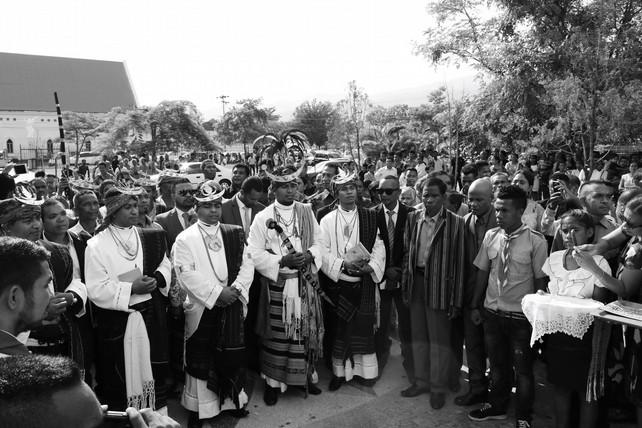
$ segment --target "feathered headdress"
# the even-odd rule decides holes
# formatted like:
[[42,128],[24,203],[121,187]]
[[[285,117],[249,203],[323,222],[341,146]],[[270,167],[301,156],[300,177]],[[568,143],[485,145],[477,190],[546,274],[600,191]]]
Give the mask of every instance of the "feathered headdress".
[[310,150],[310,144],[308,138],[302,131],[296,129],[293,129],[282,132],[280,136],[270,133],[262,135],[256,138],[253,143],[253,150],[259,154],[261,160],[266,153],[271,156],[276,154],[285,159],[289,152],[296,152],[300,153],[302,157]]
[[69,184],[71,188],[74,192],[80,192],[86,190],[97,191],[97,186],[93,184],[93,183],[86,180],[78,179],[79,180],[74,179],[70,179]]

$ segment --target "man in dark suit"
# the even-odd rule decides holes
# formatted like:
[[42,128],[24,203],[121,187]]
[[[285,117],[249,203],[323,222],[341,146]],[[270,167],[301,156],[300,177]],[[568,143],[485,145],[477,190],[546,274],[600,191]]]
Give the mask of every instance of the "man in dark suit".
[[[170,367],[172,371],[174,384],[170,393],[174,395],[180,392],[180,385],[184,380],[183,368],[184,324],[183,302],[185,298],[185,291],[181,290],[176,280],[176,276],[172,272],[172,279],[168,295],[170,304],[167,313],[167,323],[169,334]],[[188,178],[182,177],[177,179],[173,189],[174,208],[157,216],[155,221],[161,226],[166,233],[167,247],[170,252],[178,235],[197,220],[193,208],[195,203],[193,186]]]
[[[248,239],[251,224],[254,219],[256,214],[266,207],[259,200],[263,194],[263,182],[258,176],[252,176],[245,179],[242,184],[238,193],[222,204],[222,213],[220,223],[237,225],[243,227],[245,234],[245,239]],[[260,289],[261,285],[255,272],[255,279],[250,287],[249,294],[248,311],[245,320],[245,343],[247,351],[248,367],[259,372],[259,339],[254,330],[257,317],[258,303],[260,296]]]
[[194,197],[194,189],[189,179],[182,177],[176,181],[173,193],[173,197],[175,201],[175,207],[168,211],[158,215],[155,220],[165,231],[167,235],[167,239],[168,249],[171,250],[177,235],[196,221],[196,216],[193,211],[193,207],[195,202]]
[[394,176],[387,176],[380,180],[379,189],[382,203],[376,207],[378,228],[386,250],[386,268],[383,281],[379,284],[380,290],[380,325],[375,337],[376,351],[381,375],[388,358],[391,344],[389,336],[393,300],[397,311],[398,328],[403,360],[403,365],[411,385],[415,383],[410,331],[410,315],[409,308],[403,302],[400,285],[402,273],[403,243],[404,227],[409,213],[414,209],[399,203],[400,187],[398,178]]
[[256,214],[266,207],[258,201],[262,197],[263,184],[260,178],[256,176],[251,176],[244,180],[238,193],[222,204],[222,208],[221,223],[242,226],[246,234],[246,240],[250,229],[251,224]]

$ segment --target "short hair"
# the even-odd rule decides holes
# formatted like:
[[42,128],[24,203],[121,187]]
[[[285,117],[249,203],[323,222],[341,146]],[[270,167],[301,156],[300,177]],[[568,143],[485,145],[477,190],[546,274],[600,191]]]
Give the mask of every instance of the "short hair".
[[455,183],[454,177],[443,170],[439,171],[432,171],[427,175],[427,179],[433,178],[437,178],[445,176],[448,176],[451,184]]
[[589,191],[588,189],[594,186],[606,186],[612,189],[612,185],[608,182],[599,180],[589,180],[591,181],[584,182],[581,186],[578,193],[579,193],[579,198],[585,198],[587,194]]
[[54,206],[59,205],[66,209],[63,203],[59,200],[55,198],[50,198],[46,200],[45,200],[43,204],[41,206],[41,216],[44,217],[45,211],[45,209]]
[[551,180],[555,180],[562,181],[568,186],[570,182],[569,176],[567,174],[559,172],[555,172],[549,177],[549,181]]
[[45,172],[44,170],[40,170],[36,172],[35,171],[34,177],[39,178],[44,178],[45,176]]
[[637,196],[633,198],[626,204],[625,209],[632,211],[637,215],[641,215],[642,213],[642,196]]
[[241,186],[241,190],[245,193],[249,193],[252,191],[263,192],[264,190],[263,182],[260,177],[254,176],[248,176],[243,182]]
[[414,172],[418,174],[418,172],[416,168],[415,167],[411,167],[406,169],[406,173],[410,172]]
[[[446,194],[447,188],[446,184],[440,179],[438,178],[430,178],[425,181],[423,188],[421,189],[424,190],[428,187],[433,186],[438,187],[439,191],[442,196]],[[422,195],[423,197],[423,193],[422,191]]]
[[517,171],[513,177],[513,178],[519,174],[524,175],[524,176],[531,187],[534,183],[534,179],[535,177],[534,175],[530,170],[526,169],[521,169]]
[[581,209],[573,208],[575,209],[570,209],[563,213],[560,217],[560,222],[565,218],[571,217],[576,220],[586,228],[594,228],[595,224],[593,219],[591,215],[586,211]]
[[474,164],[478,172],[481,168],[485,167],[489,167],[490,165],[488,161],[484,160],[478,160],[474,162]]
[[397,176],[393,175],[388,175],[379,180],[379,184],[380,183],[385,180],[392,180],[396,182],[398,187],[399,185],[399,179]]
[[38,262],[49,261],[50,253],[40,245],[24,239],[12,237],[0,237],[0,273],[0,294],[13,285],[19,285],[30,297],[34,282],[43,273],[38,269],[33,268]]
[[474,174],[476,177],[478,174],[478,169],[476,165],[477,164],[467,164],[462,167],[461,172],[462,175]]
[[94,191],[86,189],[84,189],[74,194],[73,199],[73,204],[74,208],[78,206],[82,197],[89,195],[92,195],[97,198],[97,197]]
[[334,162],[329,162],[324,165],[324,169],[328,167],[330,167],[334,168],[334,175],[337,175],[339,172],[339,164]]
[[[52,426],[45,422],[49,419],[56,417],[55,405],[52,400],[52,394],[80,385],[82,380],[79,368],[71,359],[65,357],[30,354],[0,358],[0,420],[4,426],[10,427],[33,428],[45,426]],[[54,422],[53,426],[57,426]]]
[[497,172],[493,174],[492,174],[490,178],[492,180],[493,177],[504,176],[508,181],[509,175],[505,172]]
[[246,176],[250,176],[251,173],[248,165],[244,163],[238,163],[233,166],[233,170],[237,168],[239,168],[245,170]]
[[508,185],[500,188],[496,197],[497,199],[506,200],[512,200],[515,206],[519,209],[525,209],[527,205],[527,196],[525,192],[519,187],[515,185]]
[[638,196],[642,195],[642,189],[638,188],[633,188],[635,189],[628,189],[622,192],[619,197],[617,203],[626,205],[629,201]]
[[99,195],[104,196],[105,190],[105,189],[108,185],[112,185],[115,186],[116,184],[115,180],[107,179],[100,183],[98,191],[99,193]]

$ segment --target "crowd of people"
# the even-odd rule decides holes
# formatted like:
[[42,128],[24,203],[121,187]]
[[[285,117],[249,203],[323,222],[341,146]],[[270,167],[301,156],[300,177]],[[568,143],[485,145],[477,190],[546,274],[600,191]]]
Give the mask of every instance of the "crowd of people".
[[[304,396],[322,394],[317,368],[324,363],[333,374],[326,390],[337,391],[348,381],[373,386],[385,370],[395,328],[409,385],[400,394],[407,398],[429,393],[429,406],[439,411],[451,393],[457,406],[475,406],[467,415],[474,421],[506,419],[513,386],[516,427],[531,427],[535,399],[534,362],[539,355],[546,363],[548,380],[553,388],[556,426],[604,427],[610,402],[587,393],[594,353],[592,329],[580,339],[563,333],[548,335],[534,350],[531,346],[532,327],[522,310],[522,298],[535,293],[578,297],[607,302],[619,299],[639,300],[642,275],[642,177],[636,158],[610,159],[590,172],[570,157],[487,153],[476,159],[450,158],[443,153],[426,151],[388,154],[345,169],[330,161],[316,176],[308,176],[306,158],[294,156],[234,164],[230,186],[218,184],[216,158],[202,160],[203,181],[195,184],[172,168],[161,170],[157,182],[130,157],[99,163],[96,168],[36,178],[32,183],[15,183],[11,177],[0,175],[0,356],[0,420],[11,426],[42,426],[65,412],[69,396],[86,400],[89,409],[65,426],[99,426],[109,409],[125,410],[135,426],[177,426],[167,416],[167,399],[175,396],[189,413],[189,427],[212,426],[225,408],[238,418],[248,416],[248,370],[261,374],[264,404],[274,406],[289,389],[300,389]],[[606,362],[625,366],[627,399],[635,406],[640,405],[639,332],[622,353],[609,352]],[[460,392],[460,376],[465,352],[469,388]],[[626,345],[613,334],[608,349]],[[44,411],[28,411],[37,401]]]

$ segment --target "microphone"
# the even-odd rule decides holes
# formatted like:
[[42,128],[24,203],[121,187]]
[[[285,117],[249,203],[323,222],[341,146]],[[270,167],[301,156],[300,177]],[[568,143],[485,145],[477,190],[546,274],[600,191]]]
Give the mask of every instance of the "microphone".
[[276,231],[278,234],[283,233],[283,229],[282,228],[274,219],[270,218],[266,221],[266,226],[268,229],[272,229]]

